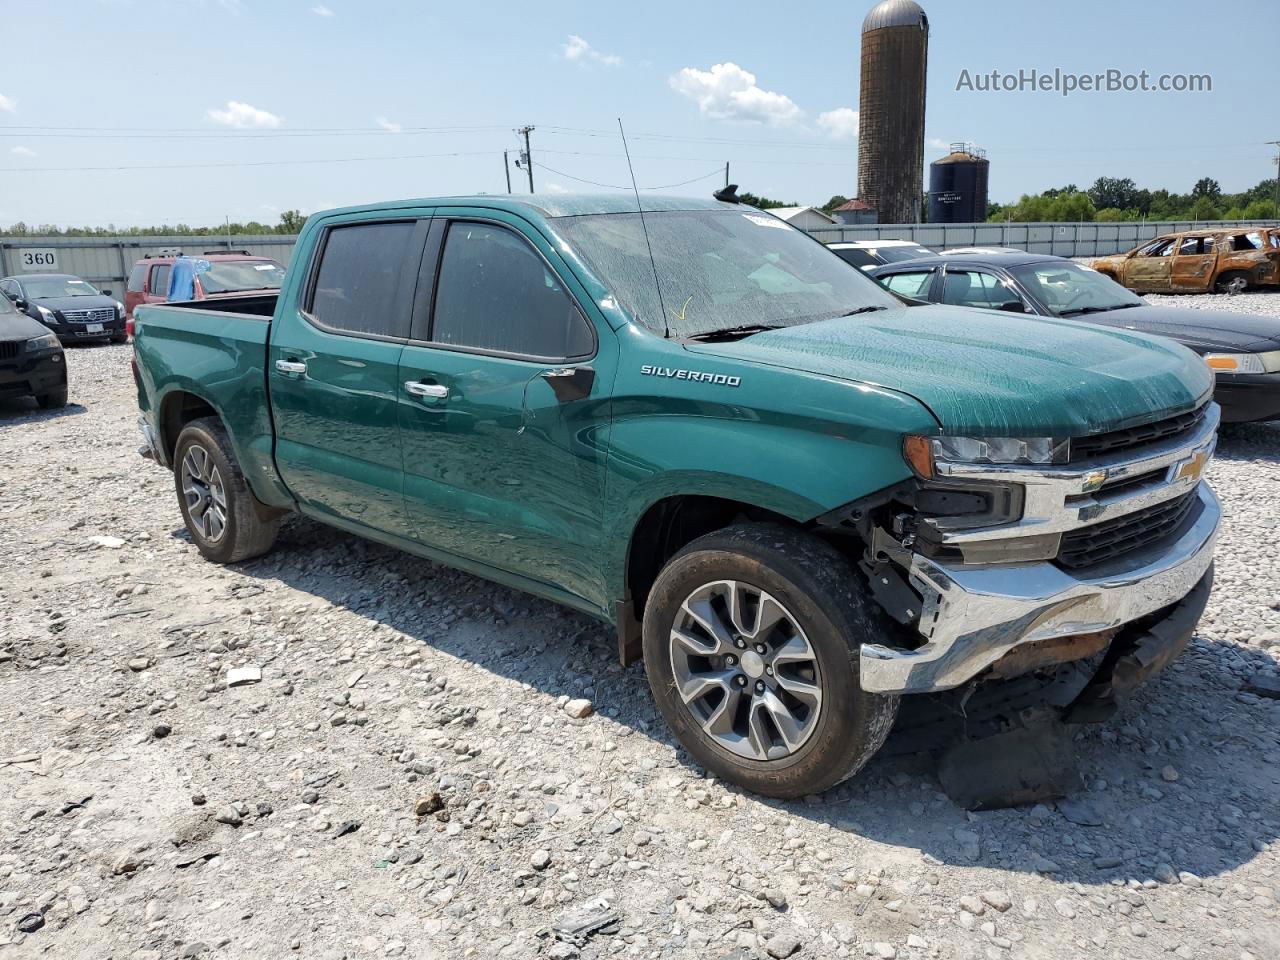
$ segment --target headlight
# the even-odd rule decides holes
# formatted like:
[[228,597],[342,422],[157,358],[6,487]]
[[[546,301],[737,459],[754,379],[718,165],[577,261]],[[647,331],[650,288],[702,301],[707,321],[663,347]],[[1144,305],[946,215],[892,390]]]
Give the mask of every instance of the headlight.
[[125,312],[125,308],[124,304],[120,301],[116,300],[114,303],[115,308],[117,312],[117,317],[123,316]]
[[28,350],[36,350],[53,348],[57,348],[59,345],[58,337],[53,333],[49,333],[27,341]]
[[49,321],[53,321],[56,319],[53,311],[41,305],[36,305],[36,308],[42,318]]
[[936,476],[935,464],[940,461],[945,462],[999,464],[1037,464],[1041,465],[1066,463],[1069,450],[1069,440],[1064,438],[1010,438],[941,436],[931,437],[910,435],[904,438],[903,447],[904,457],[915,472],[923,478],[930,479]]
[[1280,370],[1280,351],[1272,351],[1264,354],[1242,354],[1212,353],[1204,355],[1204,360],[1208,367],[1218,373],[1247,374],[1260,374]]

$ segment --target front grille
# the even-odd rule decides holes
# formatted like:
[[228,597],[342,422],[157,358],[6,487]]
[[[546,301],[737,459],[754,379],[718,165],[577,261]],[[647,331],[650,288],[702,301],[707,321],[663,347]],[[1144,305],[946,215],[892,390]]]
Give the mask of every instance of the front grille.
[[1077,529],[1062,536],[1057,561],[1059,565],[1068,569],[1080,569],[1122,556],[1145,546],[1153,544],[1174,533],[1182,524],[1198,500],[1198,491],[1194,489],[1180,497],[1110,520]]
[[113,321],[115,317],[115,311],[113,307],[91,309],[62,311],[65,321],[77,323],[101,323]]
[[1070,439],[1070,462],[1085,461],[1120,451],[1129,450],[1192,432],[1201,424],[1208,410],[1208,404],[1204,404],[1196,410],[1144,425],[1088,436]]
[[6,342],[0,342],[0,360],[10,360],[14,359],[18,356],[22,343],[19,341],[10,341]]

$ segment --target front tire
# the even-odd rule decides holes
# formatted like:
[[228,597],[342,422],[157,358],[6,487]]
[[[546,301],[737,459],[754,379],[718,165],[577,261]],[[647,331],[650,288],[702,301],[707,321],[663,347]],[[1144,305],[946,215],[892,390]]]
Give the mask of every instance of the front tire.
[[192,540],[205,558],[219,564],[234,563],[266,553],[274,545],[281,517],[268,514],[249,488],[225,429],[216,418],[201,418],[189,423],[179,435],[174,453],[174,476],[181,513]]
[[1219,293],[1233,296],[1244,292],[1248,286],[1248,279],[1245,274],[1238,272],[1230,272],[1221,275],[1215,283],[1215,291]]
[[677,738],[702,766],[717,776],[763,795],[788,798],[820,793],[856,774],[883,744],[895,718],[899,697],[867,693],[860,688],[858,648],[863,640],[883,642],[895,625],[863,591],[858,573],[832,546],[817,538],[776,524],[741,524],[700,537],[675,555],[660,572],[646,603],[643,624],[644,661],[655,701]]
[[42,394],[36,396],[37,403],[43,409],[55,409],[65,407],[68,400],[68,387],[65,385],[60,388],[50,392]]

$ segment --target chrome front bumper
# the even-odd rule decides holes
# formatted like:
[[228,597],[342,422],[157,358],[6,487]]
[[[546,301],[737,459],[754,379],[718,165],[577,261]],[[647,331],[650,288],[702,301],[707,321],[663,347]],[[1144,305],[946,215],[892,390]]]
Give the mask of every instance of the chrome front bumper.
[[1019,644],[1116,628],[1179,601],[1196,586],[1212,565],[1220,518],[1218,499],[1203,481],[1198,487],[1199,512],[1175,542],[1158,544],[1077,577],[1046,561],[1004,566],[971,566],[939,563],[913,553],[909,581],[923,595],[926,613],[934,614],[927,643],[913,651],[865,643],[859,652],[862,689],[880,693],[924,693],[951,689],[967,682]]

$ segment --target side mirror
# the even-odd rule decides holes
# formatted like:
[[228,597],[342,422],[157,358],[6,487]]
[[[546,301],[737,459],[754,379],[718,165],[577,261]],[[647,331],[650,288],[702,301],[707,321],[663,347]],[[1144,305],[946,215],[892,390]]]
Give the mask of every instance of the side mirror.
[[1019,300],[1017,301],[1009,301],[1000,305],[998,309],[1005,312],[1018,313],[1026,313],[1026,306]]
[[108,289],[101,289],[99,292],[103,295],[108,297],[113,296],[112,290]]
[[25,311],[28,309],[29,305],[25,299],[17,298],[14,302],[15,308],[21,311]]

